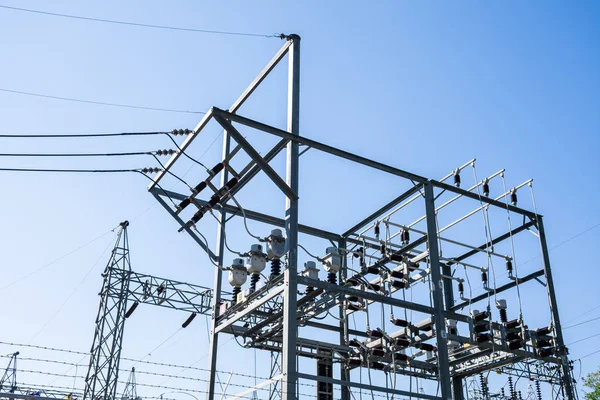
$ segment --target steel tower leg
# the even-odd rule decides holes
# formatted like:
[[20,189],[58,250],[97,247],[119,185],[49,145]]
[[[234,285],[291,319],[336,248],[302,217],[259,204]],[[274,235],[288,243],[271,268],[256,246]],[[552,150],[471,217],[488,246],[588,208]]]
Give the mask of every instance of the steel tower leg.
[[96,325],[89,366],[85,382],[84,399],[114,400],[116,393],[121,348],[122,343],[129,286],[129,278],[131,270],[127,232],[128,221],[120,223],[120,228],[111,257],[103,274],[104,278],[99,309],[96,321]]
[[431,271],[433,304],[435,311],[433,316],[437,343],[438,375],[441,392],[441,397],[445,399],[452,399],[451,381],[450,377],[447,338],[444,311],[444,302],[443,285],[440,268],[435,205],[433,187],[430,182],[424,185],[427,231],[427,239]]
[[[296,349],[297,335],[297,293],[298,223],[298,200],[287,198],[286,205],[285,226],[288,243],[288,264],[284,274],[284,283],[285,287],[284,294],[282,364],[282,400],[296,399],[297,367]],[[289,63],[288,86],[288,122],[287,131],[295,135],[299,135],[299,118],[300,46],[300,37],[296,35],[290,35],[289,40],[293,41],[288,53]],[[297,142],[290,141],[287,146],[286,184],[298,195],[299,181],[298,177],[299,169],[299,146]]]
[[562,378],[563,383],[562,385],[565,391],[566,398],[570,400],[575,399],[575,394],[573,384],[571,377],[571,367],[568,359],[564,342],[559,314],[557,301],[554,289],[554,285],[550,265],[550,261],[542,218],[540,215],[536,215],[540,245],[542,253],[543,268],[545,274],[547,290],[554,328],[555,338],[555,344],[561,353],[559,356],[561,360]]
[[17,385],[16,381],[17,365],[17,357],[19,354],[19,352],[16,352],[11,355],[9,362],[1,379],[0,380],[0,392],[4,391],[4,387],[8,386],[9,393],[14,393]]

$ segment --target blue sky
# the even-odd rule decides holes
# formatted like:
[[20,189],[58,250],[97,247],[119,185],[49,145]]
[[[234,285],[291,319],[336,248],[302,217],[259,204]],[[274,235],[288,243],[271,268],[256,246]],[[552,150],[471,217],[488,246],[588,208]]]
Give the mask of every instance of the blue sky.
[[[550,248],[600,223],[597,207],[600,139],[600,8],[596,2],[463,2],[445,3],[403,2],[225,3],[184,1],[76,2],[4,1],[0,5],[144,23],[263,34],[296,33],[302,35],[301,134],[431,178],[440,177],[475,156],[480,177],[505,167],[511,186],[533,177],[538,211],[544,215]],[[212,106],[227,108],[281,45],[280,39],[216,35],[104,24],[0,9],[1,89],[160,108],[205,111]],[[15,281],[110,230],[123,219],[129,219],[133,269],[210,286],[213,272],[208,261],[145,190],[147,183],[140,175],[51,175],[0,173],[4,196],[0,200],[4,255],[2,284]],[[1,292],[4,341],[86,350],[91,342],[101,273],[113,235],[108,235]],[[111,107],[37,98],[0,91],[1,133],[66,133],[168,130],[194,126],[202,115]],[[307,152],[315,166],[307,166],[305,183],[316,188],[301,195],[312,208],[303,210],[303,220],[332,230],[345,228],[399,192],[388,181],[372,174],[325,161]],[[599,305],[597,282],[600,276],[591,250],[597,248],[600,229],[595,228],[552,251],[551,257],[563,322]],[[137,151],[171,147],[163,137],[125,139],[63,140],[2,140],[2,152]],[[139,323],[131,324],[127,356],[141,358],[175,331],[185,316],[139,309]],[[285,126],[285,72],[277,71],[242,113],[279,126]],[[134,168],[153,165],[152,159],[28,160],[2,158],[0,167],[67,167]],[[155,359],[191,363],[206,353],[206,330],[198,323],[193,332],[181,331]],[[192,151],[207,163],[215,163],[219,154],[219,129],[213,125]],[[270,190],[245,194],[246,204],[281,205],[281,196]],[[568,344],[597,332],[600,320],[564,332]],[[600,349],[600,340],[594,338],[571,346],[572,359]],[[600,353],[581,360],[582,374],[593,371],[600,362]],[[382,195],[377,200],[344,184],[355,181],[364,182],[364,190]],[[330,205],[343,200],[346,213],[338,212]],[[599,308],[572,323],[600,316]]]

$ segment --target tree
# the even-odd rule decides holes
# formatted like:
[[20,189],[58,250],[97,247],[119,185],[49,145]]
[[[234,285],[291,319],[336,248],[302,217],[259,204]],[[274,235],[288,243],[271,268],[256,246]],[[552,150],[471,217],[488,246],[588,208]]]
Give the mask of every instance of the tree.
[[591,373],[584,378],[583,382],[585,387],[592,389],[592,391],[585,394],[585,400],[600,400],[600,368],[599,371],[594,373]]

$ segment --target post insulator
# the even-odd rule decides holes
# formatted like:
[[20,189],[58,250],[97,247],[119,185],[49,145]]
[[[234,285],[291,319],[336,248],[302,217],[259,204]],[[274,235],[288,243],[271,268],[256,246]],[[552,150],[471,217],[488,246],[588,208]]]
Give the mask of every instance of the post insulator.
[[483,183],[483,193],[485,197],[488,197],[490,192],[490,188],[488,183],[487,180]]
[[269,279],[272,280],[281,274],[281,260],[277,258],[273,258],[275,259],[272,259],[270,264],[271,266],[271,273]]
[[510,194],[511,204],[514,206],[518,205],[517,204],[517,195],[516,190],[513,189]]
[[380,234],[380,228],[379,224],[376,224],[374,228],[374,231],[376,238],[379,238]]
[[481,279],[483,284],[486,285],[487,285],[488,280],[487,273],[485,270],[481,272]]
[[454,182],[455,186],[459,188],[461,184],[460,171],[457,170],[454,175]]
[[464,295],[464,285],[462,281],[459,281],[458,284],[458,290],[460,297],[463,297]]
[[337,284],[337,276],[335,272],[329,272],[327,276],[327,281],[332,284]]
[[511,275],[512,277],[513,267],[512,260],[508,259],[506,261],[506,269],[510,277]]

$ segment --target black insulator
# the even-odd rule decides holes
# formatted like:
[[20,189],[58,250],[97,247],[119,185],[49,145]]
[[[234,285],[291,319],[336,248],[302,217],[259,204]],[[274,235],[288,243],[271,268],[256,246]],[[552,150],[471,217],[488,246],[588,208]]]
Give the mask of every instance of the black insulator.
[[458,291],[460,296],[463,297],[464,293],[464,286],[463,282],[458,282]]
[[385,243],[382,242],[380,245],[380,251],[382,255],[385,255],[387,253],[387,249]]
[[547,335],[551,333],[551,331],[550,327],[544,327],[536,330],[536,333],[538,336],[543,335]]
[[[260,274],[252,274],[250,278],[250,285],[249,292],[251,293],[255,292],[256,288],[256,285],[260,279]],[[308,290],[307,291],[308,293]]]
[[372,361],[371,363],[370,361],[370,366],[372,369],[379,370],[384,370],[386,365],[380,362]]
[[395,361],[409,361],[410,357],[407,355],[403,353],[394,353],[394,357]]
[[512,191],[510,197],[511,195],[511,204],[515,206],[517,205],[517,199],[518,201],[516,191]]
[[362,360],[358,357],[354,357],[347,359],[347,368],[354,368],[358,367],[362,365]]
[[398,262],[402,262],[403,261],[403,257],[401,253],[396,252],[389,255],[390,259],[390,260]]
[[408,230],[405,228],[404,227],[401,233],[401,242],[404,244],[408,244],[410,240],[410,235],[409,230]]
[[510,341],[512,340],[521,339],[520,332],[521,331],[516,331],[518,332],[510,332],[506,334],[506,339]]
[[355,302],[359,302],[361,300],[358,296],[354,295],[347,295],[346,298],[348,301]]
[[454,183],[456,187],[460,187],[461,181],[461,180],[459,172],[458,172],[454,174]]
[[352,286],[358,286],[360,283],[359,279],[356,277],[354,276],[347,279],[346,282]]
[[352,347],[361,347],[361,346],[360,342],[356,339],[352,339],[348,341],[348,345]]
[[271,273],[269,279],[273,279],[277,277],[281,274],[281,260],[276,258],[271,260]]
[[178,209],[181,210],[185,209],[191,202],[191,198],[186,198],[178,205]]
[[396,346],[405,347],[409,347],[410,345],[410,340],[407,338],[400,337],[395,339],[395,344]]
[[488,322],[487,321],[484,323],[474,325],[473,329],[475,333],[479,333],[488,331],[490,329],[489,326]]
[[487,284],[488,280],[486,271],[482,271],[481,274],[481,279],[484,284]]
[[206,181],[202,181],[194,188],[194,192],[197,194],[200,193],[203,189],[207,187],[207,183]]
[[241,294],[241,287],[237,286],[234,286],[232,292],[233,297],[233,301],[231,301],[235,304],[237,301],[237,297],[240,292]]
[[380,284],[370,283],[369,283],[367,287],[369,287],[367,288],[376,292],[380,292],[382,287],[381,286]]
[[401,279],[404,278],[404,273],[400,271],[396,270],[392,270],[391,273],[390,273],[393,278]]
[[483,311],[474,315],[473,318],[476,321],[481,321],[488,318],[489,315],[487,311]]
[[193,132],[192,130],[186,128],[184,131],[185,134],[187,135]]
[[408,262],[407,264],[410,271],[414,271],[418,269],[419,268],[419,264],[417,263]]
[[507,310],[503,308],[501,308],[500,310],[499,308],[500,319],[502,323],[506,323],[508,321],[507,318]]
[[536,380],[535,384],[536,388],[536,392],[538,400],[542,400],[542,396],[540,384],[539,380]]
[[355,258],[357,258],[361,256],[364,250],[363,247],[359,247],[356,251],[352,253],[352,256]]
[[510,276],[512,274],[513,268],[512,261],[509,259],[507,259],[506,262],[506,269]]
[[416,343],[415,346],[416,347],[425,351],[434,351],[436,347],[428,343],[418,342],[420,343]]
[[490,341],[492,337],[491,336],[489,333],[482,333],[477,335],[476,334],[475,341],[478,343],[482,343]]
[[480,382],[481,390],[484,395],[487,394],[488,391],[487,382],[483,374],[480,374],[479,377]]
[[518,398],[519,400],[523,400],[522,396],[522,392],[520,391],[518,391]]
[[327,276],[327,281],[331,284],[337,284],[337,278],[336,273],[332,272],[329,272]]
[[184,135],[184,130],[183,129],[179,129],[178,132],[179,135]]
[[458,332],[456,327],[454,326],[449,326],[448,329],[448,333],[452,335],[457,335]]
[[182,325],[182,328],[186,328],[195,318],[197,314],[196,313],[192,313],[184,322]]
[[374,230],[375,236],[378,237],[379,237],[380,233],[380,229],[379,224],[376,224]]
[[407,327],[408,325],[408,321],[395,318],[397,319],[391,319],[391,323],[396,326],[403,327]]
[[483,185],[483,192],[484,196],[488,197],[490,192],[489,184],[486,181]]
[[218,195],[216,194],[213,194],[208,202],[208,206],[209,208],[213,208],[219,201],[220,199]]
[[156,291],[158,292],[156,293],[160,295],[163,291],[165,291],[166,288],[162,285],[160,285],[157,289]]
[[503,387],[500,389],[501,393],[501,397],[504,398],[505,396],[505,390]]
[[396,288],[397,289],[402,289],[406,287],[406,283],[402,280],[392,280],[391,283],[392,287]]
[[127,311],[125,314],[125,318],[129,318],[131,315],[135,310],[138,307],[139,303],[140,302],[135,301],[132,305]]
[[362,309],[362,306],[359,304],[357,304],[349,303],[347,307],[348,309],[349,310],[354,311],[358,311]]
[[376,357],[381,357],[385,356],[385,350],[377,348],[373,348],[371,351],[371,354]]
[[505,323],[506,328],[511,329],[515,328],[519,326],[520,326],[520,320],[518,319],[514,319],[516,320],[512,320]]
[[548,347],[553,345],[552,343],[552,339],[538,339],[536,342],[536,346],[539,347]]
[[224,186],[227,190],[229,190],[233,189],[234,186],[237,185],[238,181],[238,179],[234,177],[230,179]]
[[310,286],[307,286],[305,293],[307,295],[313,292],[314,291],[314,287]]
[[539,352],[540,357],[545,358],[545,357],[549,357],[555,353],[554,348],[543,348],[545,349],[540,349]]
[[202,210],[198,210],[193,216],[191,219],[191,220],[193,223],[197,223],[204,215],[204,211]]
[[378,330],[369,330],[365,332],[372,338],[382,338],[383,336],[382,332],[381,332]]
[[515,339],[510,341],[508,344],[508,348],[511,350],[515,350],[521,348],[523,345],[523,343],[521,339],[519,338],[520,339]]
[[366,272],[370,274],[379,274],[380,270],[377,266],[369,266],[368,268],[367,266]]
[[221,162],[217,164],[210,170],[210,173],[213,175],[219,174],[218,173],[223,170],[224,166],[225,165]]
[[516,394],[511,376],[509,376],[508,379],[508,383],[510,395],[512,400],[516,400]]

